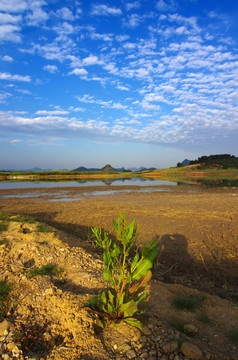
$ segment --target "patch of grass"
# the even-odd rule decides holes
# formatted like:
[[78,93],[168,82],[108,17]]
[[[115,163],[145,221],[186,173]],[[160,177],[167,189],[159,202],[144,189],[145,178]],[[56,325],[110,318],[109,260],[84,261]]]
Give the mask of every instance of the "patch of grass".
[[9,219],[12,221],[17,222],[22,222],[31,223],[31,224],[36,222],[36,221],[33,217],[26,215],[17,215]]
[[228,299],[234,301],[238,301],[238,290],[237,288],[233,288],[226,287],[219,289],[217,293],[218,295],[219,296],[224,299]]
[[32,277],[36,276],[53,275],[58,275],[64,271],[62,268],[58,268],[57,265],[50,263],[45,265],[44,265],[41,267],[36,267],[30,270],[30,274]]
[[10,215],[9,213],[0,211],[0,220],[9,221],[11,217],[11,213]]
[[189,311],[194,312],[199,308],[204,301],[205,301],[206,297],[205,295],[200,295],[198,296],[183,296],[177,297],[172,300],[172,303],[175,308],[179,310],[185,310]]
[[53,231],[49,228],[43,225],[39,224],[38,224],[36,228],[36,231],[44,233],[49,233]]
[[190,332],[186,330],[185,325],[187,325],[186,323],[181,321],[175,320],[170,320],[172,321],[168,321],[168,324],[172,327],[179,331],[180,332],[189,336],[192,337],[197,333],[195,332]]
[[185,323],[180,321],[174,320],[170,320],[172,321],[168,321],[169,326],[173,327],[174,328],[180,332],[183,332],[183,330]]
[[100,312],[102,307],[102,303],[100,297],[101,296],[93,296],[91,297],[85,302],[84,307],[87,307],[95,311]]
[[233,329],[229,331],[227,335],[230,341],[234,342],[238,344],[238,327],[237,329]]
[[39,241],[38,244],[43,245],[48,245],[48,241],[44,241],[46,240],[42,241]]
[[7,231],[8,227],[8,224],[4,223],[0,223],[0,232]]
[[0,240],[0,245],[3,245],[7,243],[7,240],[2,239],[4,240]]
[[4,317],[7,314],[11,307],[11,293],[13,289],[13,285],[7,281],[5,280],[1,280],[0,283],[0,319]]
[[211,324],[213,322],[211,318],[205,313],[201,313],[197,316],[197,320],[203,323],[207,324]]
[[57,286],[62,286],[66,284],[68,280],[65,278],[63,279],[58,279],[54,281],[54,285]]

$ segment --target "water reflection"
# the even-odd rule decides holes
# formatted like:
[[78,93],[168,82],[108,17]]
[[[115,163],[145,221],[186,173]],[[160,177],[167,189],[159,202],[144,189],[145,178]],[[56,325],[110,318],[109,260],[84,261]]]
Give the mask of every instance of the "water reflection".
[[22,189],[29,188],[27,189],[44,188],[50,188],[57,187],[55,188],[66,187],[78,187],[101,186],[105,186],[105,185],[109,186],[113,185],[118,186],[128,185],[141,186],[149,186],[172,185],[177,185],[177,182],[166,181],[160,180],[147,179],[137,178],[119,178],[117,179],[104,179],[100,180],[80,181],[64,181],[60,182],[54,181],[18,181],[20,182],[14,181],[0,181],[0,189]]

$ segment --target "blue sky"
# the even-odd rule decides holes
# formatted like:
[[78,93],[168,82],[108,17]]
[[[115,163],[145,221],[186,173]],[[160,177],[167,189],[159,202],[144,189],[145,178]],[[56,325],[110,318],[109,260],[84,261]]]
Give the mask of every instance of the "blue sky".
[[59,169],[72,169],[79,166],[101,167],[108,163],[116,167],[146,166],[160,168],[174,166],[185,158],[194,159],[202,155],[227,153],[238,155],[238,6],[236,0],[121,0],[113,1],[97,0],[93,1],[61,0],[0,0],[0,169],[18,169],[36,167]]

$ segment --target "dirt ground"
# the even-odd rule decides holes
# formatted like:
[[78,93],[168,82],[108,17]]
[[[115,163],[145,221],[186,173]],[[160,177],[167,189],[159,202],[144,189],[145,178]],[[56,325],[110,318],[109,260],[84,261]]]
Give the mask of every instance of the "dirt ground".
[[[134,217],[139,227],[139,241],[143,242],[155,238],[160,240],[160,253],[156,266],[159,274],[165,276],[168,281],[173,277],[177,275],[177,281],[188,283],[192,281],[198,287],[212,288],[214,281],[218,287],[228,283],[231,287],[238,283],[238,188],[208,188],[197,186],[170,186],[158,187],[155,192],[156,187],[141,190],[138,186],[102,186],[98,187],[92,186],[85,188],[62,188],[7,190],[0,190],[0,210],[31,215],[38,219],[77,235],[86,242],[90,242],[90,230],[92,226],[98,226],[113,235],[112,220],[117,218],[119,212],[124,212],[130,222]],[[112,191],[112,195],[105,195],[108,190]],[[212,283],[208,280],[212,278]]]
[[[159,191],[141,191],[140,187],[116,187],[110,186],[110,191],[123,190],[123,192],[104,195],[109,188],[103,187],[80,188],[0,190],[0,210],[16,214],[26,214],[52,226],[53,233],[47,234],[36,233],[35,224],[10,223],[8,232],[1,234],[7,242],[2,248],[0,273],[19,284],[21,295],[21,304],[16,313],[15,326],[21,323],[25,326],[37,323],[44,324],[44,338],[51,347],[47,349],[48,353],[40,359],[117,359],[141,358],[156,359],[186,359],[191,357],[171,349],[171,357],[165,348],[174,339],[191,342],[197,345],[202,352],[202,359],[238,359],[237,344],[227,339],[227,333],[232,330],[238,331],[237,285],[238,281],[238,221],[238,189],[219,188],[211,189],[183,186],[158,188]],[[160,253],[154,268],[148,309],[143,316],[143,322],[147,327],[145,333],[139,333],[134,329],[122,327],[117,331],[110,329],[98,334],[95,321],[81,306],[91,294],[97,293],[104,287],[102,274],[103,266],[101,256],[93,246],[90,230],[92,226],[99,226],[113,236],[112,220],[117,218],[119,212],[124,212],[130,222],[134,217],[139,226],[140,242],[156,238],[160,240]],[[197,320],[199,313],[179,312],[172,307],[171,302],[174,297],[184,295],[198,295],[202,293],[198,289],[207,292],[205,303],[200,311],[212,320],[211,325]],[[67,278],[66,284],[61,287],[55,284],[57,279],[45,278],[32,278],[22,275],[22,269],[41,265],[50,261],[65,268],[61,278]],[[194,325],[198,332],[192,340],[185,335],[179,333],[168,325],[169,321],[185,322]],[[142,351],[146,351],[147,356],[143,357]],[[26,228],[32,232],[22,231]]]

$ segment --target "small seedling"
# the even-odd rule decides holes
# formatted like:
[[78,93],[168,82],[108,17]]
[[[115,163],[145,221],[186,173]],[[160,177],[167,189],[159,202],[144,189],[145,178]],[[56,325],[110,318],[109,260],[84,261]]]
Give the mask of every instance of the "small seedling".
[[11,307],[11,293],[13,289],[13,285],[5,280],[1,280],[3,281],[0,281],[0,319],[4,317],[10,309]]
[[207,296],[203,295],[198,295],[200,296],[183,296],[177,297],[172,300],[172,303],[175,308],[179,310],[185,310],[193,312],[197,310],[205,300]]
[[8,227],[8,224],[4,223],[0,223],[0,232],[7,231]]
[[233,329],[229,331],[228,334],[227,333],[229,339],[233,342],[238,344],[238,329]]
[[68,280],[64,278],[65,279],[58,279],[54,281],[55,286],[62,286],[66,284]]
[[10,220],[15,222],[19,222],[32,223],[30,224],[35,223],[36,220],[34,218],[27,215],[16,215],[18,216],[11,217],[11,219]]
[[39,224],[38,224],[36,228],[36,231],[44,233],[49,233],[53,231],[49,228],[43,225]]
[[197,316],[197,320],[203,323],[210,324],[212,323],[212,319],[206,314],[205,313],[201,313]]
[[172,321],[168,321],[168,323],[169,325],[177,330],[182,333],[187,335],[191,337],[195,336],[196,332],[197,331],[188,331],[186,328],[187,323],[186,325],[186,323],[181,321],[174,320]]
[[48,242],[44,240],[45,241],[39,241],[38,244],[43,245],[48,245]]
[[11,214],[4,212],[0,212],[0,220],[9,221],[11,217]]
[[57,267],[57,265],[49,263],[39,268],[40,267],[36,267],[30,270],[30,274],[32,277],[37,276],[42,276],[47,275],[51,276],[54,275],[58,275],[64,271],[63,269]]
[[141,256],[138,251],[131,260],[130,256],[135,247],[138,234],[134,219],[131,224],[127,225],[124,214],[120,213],[116,222],[114,219],[113,223],[116,233],[116,241],[110,240],[107,231],[103,236],[101,228],[91,228],[96,240],[96,245],[100,247],[104,250],[103,257],[105,268],[103,272],[104,279],[112,288],[102,292],[101,296],[93,299],[90,307],[95,311],[104,314],[102,317],[106,324],[111,322],[118,326],[119,321],[124,321],[134,326],[142,327],[141,323],[136,317],[142,312],[138,307],[141,302],[146,299],[149,293],[148,282],[150,281],[152,274],[150,270],[158,253],[158,243],[154,240],[143,245]]

